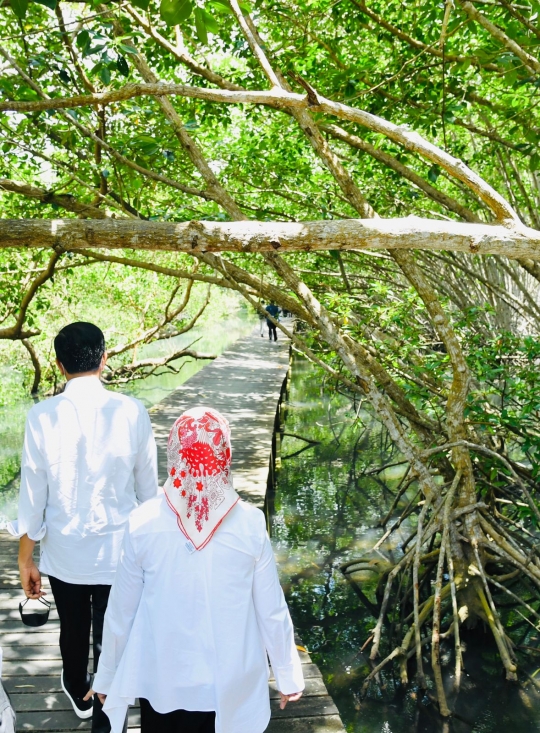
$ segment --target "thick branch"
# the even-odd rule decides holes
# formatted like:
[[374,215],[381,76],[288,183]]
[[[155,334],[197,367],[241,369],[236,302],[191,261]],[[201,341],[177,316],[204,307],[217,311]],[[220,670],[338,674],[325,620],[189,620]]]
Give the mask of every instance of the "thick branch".
[[[415,132],[360,109],[329,100],[319,95],[312,88],[308,97],[279,89],[268,92],[244,92],[208,89],[170,84],[132,84],[110,92],[92,95],[78,95],[68,98],[45,99],[29,102],[0,102],[0,110],[35,111],[42,109],[64,109],[99,104],[107,104],[145,95],[155,96],[176,95],[225,103],[262,104],[292,112],[299,122],[300,113],[310,107],[315,110],[354,122],[389,138],[444,168],[451,176],[458,179],[484,201],[498,219],[519,222],[519,217],[507,201],[485,181],[460,160],[453,157]],[[121,155],[115,152],[115,157]]]
[[40,362],[36,352],[31,341],[27,339],[23,339],[22,343],[28,352],[33,366],[34,372],[34,377],[31,389],[31,394],[35,394],[38,392],[41,379],[42,371]]
[[28,184],[7,179],[0,179],[0,191],[5,191],[19,194],[29,198],[33,198],[38,200],[45,204],[52,204],[56,205],[85,217],[96,219],[105,219],[109,217],[104,211],[90,204],[86,204],[76,200],[74,197],[68,194],[59,194],[36,187]]
[[540,72],[540,62],[533,56],[527,52],[501,29],[489,20],[484,14],[477,10],[471,2],[459,0],[460,5],[470,18],[483,27],[489,34],[503,45],[520,59],[524,65],[531,73],[536,74]]
[[513,258],[540,260],[540,232],[523,226],[518,228],[421,219],[416,216],[398,219],[372,219],[328,220],[309,222],[212,222],[208,221],[172,222],[145,221],[133,219],[117,220],[87,220],[67,219],[45,220],[16,220],[0,219],[0,249],[12,247],[30,247],[49,248],[57,246],[72,250],[87,248],[97,249],[122,248],[141,250],[184,251],[193,254],[208,252],[261,252],[278,250],[282,252],[325,250],[414,249],[460,251],[469,254],[498,254]]
[[110,384],[121,384],[133,381],[135,379],[143,379],[154,374],[160,369],[165,369],[174,373],[179,373],[185,362],[177,368],[171,363],[181,358],[191,358],[197,360],[212,360],[217,358],[216,354],[206,354],[197,352],[189,348],[185,348],[175,352],[163,358],[147,359],[142,360],[113,369],[109,369],[104,375],[104,380]]

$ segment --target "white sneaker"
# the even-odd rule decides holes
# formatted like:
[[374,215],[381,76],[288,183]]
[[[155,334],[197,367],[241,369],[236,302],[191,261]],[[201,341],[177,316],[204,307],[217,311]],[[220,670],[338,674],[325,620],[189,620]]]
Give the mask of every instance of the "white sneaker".
[[64,673],[62,669],[61,678],[61,686],[70,701],[77,716],[82,719],[88,719],[92,717],[93,713],[93,697],[86,701],[81,697],[74,697],[68,690],[64,681]]

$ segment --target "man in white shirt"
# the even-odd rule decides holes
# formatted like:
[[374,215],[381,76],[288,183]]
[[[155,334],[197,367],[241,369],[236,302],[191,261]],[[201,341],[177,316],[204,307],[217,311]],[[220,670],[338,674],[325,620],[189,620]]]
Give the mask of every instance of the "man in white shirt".
[[[156,447],[148,412],[138,400],[104,389],[99,378],[106,362],[105,341],[102,331],[91,323],[77,322],[62,328],[54,342],[58,367],[67,380],[65,391],[34,406],[28,414],[22,460],[18,520],[12,523],[11,531],[20,538],[19,561],[21,583],[27,597],[36,599],[43,595],[40,571],[48,575],[60,619],[60,646],[63,663],[62,686],[80,719],[92,717],[92,733],[108,733],[110,725],[98,699],[83,701],[92,681],[88,672],[90,630],[93,625],[94,673],[100,656],[104,615],[119,556],[124,530],[129,514],[137,504],[153,497],[157,491],[157,460]],[[41,541],[40,568],[34,564],[33,552],[36,541]]]

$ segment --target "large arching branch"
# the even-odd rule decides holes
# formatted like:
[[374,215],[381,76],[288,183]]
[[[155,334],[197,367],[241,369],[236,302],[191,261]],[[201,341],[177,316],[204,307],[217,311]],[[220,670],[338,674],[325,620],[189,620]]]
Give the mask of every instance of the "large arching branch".
[[69,250],[86,249],[126,249],[156,251],[183,251],[191,254],[209,252],[259,252],[279,250],[283,252],[327,250],[351,250],[418,249],[463,252],[469,254],[494,254],[540,261],[540,232],[524,227],[517,229],[496,225],[473,224],[450,221],[429,220],[416,217],[391,219],[366,219],[330,220],[303,222],[214,222],[206,221],[174,222],[148,221],[133,219],[80,220],[76,219],[24,220],[0,219],[0,248],[48,248],[59,246]]
[[374,132],[379,133],[440,166],[453,177],[461,181],[486,203],[498,219],[519,223],[519,217],[507,201],[485,181],[462,161],[447,153],[415,132],[363,110],[330,100],[316,93],[314,89],[306,96],[282,90],[243,92],[209,89],[172,84],[129,84],[118,90],[92,95],[81,95],[65,98],[44,99],[30,102],[0,102],[0,110],[27,111],[38,111],[42,109],[65,109],[98,104],[108,104],[141,96],[158,96],[174,95],[232,104],[264,104],[299,114],[308,108],[359,124]]

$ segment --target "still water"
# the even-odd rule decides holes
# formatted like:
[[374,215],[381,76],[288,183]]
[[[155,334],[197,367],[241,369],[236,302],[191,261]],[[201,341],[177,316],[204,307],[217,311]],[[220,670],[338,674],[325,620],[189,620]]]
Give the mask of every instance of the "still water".
[[[0,529],[5,525],[6,521],[15,518],[19,483],[20,459],[26,414],[35,402],[29,397],[0,408]],[[229,312],[233,311],[229,318],[195,328],[176,338],[150,345],[139,352],[140,358],[158,358],[188,346],[194,342],[193,348],[202,353],[219,355],[235,341],[250,333],[259,319],[238,303],[235,312],[233,306],[229,303]],[[122,388],[123,392],[140,399],[148,408],[162,400],[178,386],[182,384],[206,365],[209,361],[188,358],[172,362],[176,368],[181,368],[178,374],[166,372],[158,376],[152,376],[135,382]]]
[[[382,545],[379,554],[370,550],[383,533],[376,523],[390,508],[403,467],[396,466],[379,473],[379,467],[399,460],[381,428],[358,403],[324,388],[322,371],[300,358],[295,358],[281,453],[281,467],[278,471],[271,536],[280,564],[282,580],[296,628],[314,661],[318,664],[349,733],[529,733],[540,730],[540,693],[524,674],[521,686],[505,682],[490,635],[479,629],[463,634],[465,676],[457,699],[449,697],[456,715],[443,724],[429,700],[413,686],[401,690],[390,669],[381,675],[382,689],[373,683],[367,699],[360,699],[361,684],[369,671],[368,658],[361,650],[377,621],[365,607],[374,602],[378,570],[400,556],[398,543]],[[342,563],[362,557],[370,560],[369,568],[357,576],[366,599],[362,603],[339,569]],[[442,664],[449,687],[454,670],[450,646],[441,645]],[[540,654],[536,655],[527,672],[540,675]],[[540,636],[533,628],[525,643],[536,646]]]

